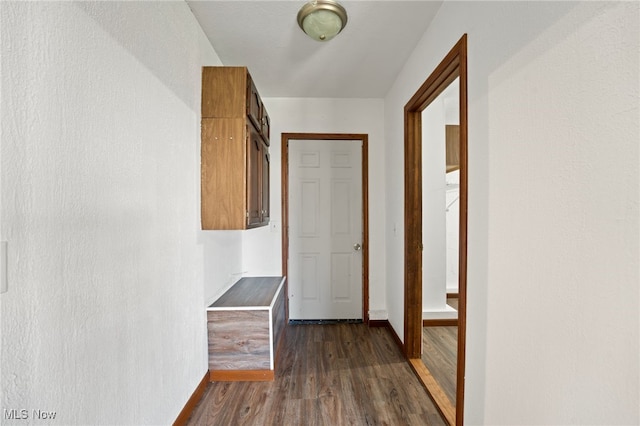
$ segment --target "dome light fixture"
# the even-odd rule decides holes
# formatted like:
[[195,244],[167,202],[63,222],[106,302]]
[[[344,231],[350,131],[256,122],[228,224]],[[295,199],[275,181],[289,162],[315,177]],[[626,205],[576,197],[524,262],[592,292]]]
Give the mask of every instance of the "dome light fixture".
[[340,33],[347,23],[347,13],[343,6],[332,0],[314,0],[304,5],[299,11],[297,16],[297,20],[300,27],[308,36],[318,41],[328,41]]

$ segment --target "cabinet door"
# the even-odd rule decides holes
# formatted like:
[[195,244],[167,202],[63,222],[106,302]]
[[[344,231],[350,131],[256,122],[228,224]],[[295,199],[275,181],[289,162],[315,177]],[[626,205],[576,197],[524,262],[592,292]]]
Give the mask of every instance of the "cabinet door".
[[206,119],[202,119],[201,138],[201,211],[202,229],[244,229],[246,225],[245,196],[246,190],[245,185],[246,137],[246,119]]
[[269,201],[270,193],[269,187],[270,183],[269,177],[270,171],[270,158],[267,145],[263,145],[261,154],[262,162],[261,200],[262,202],[261,208],[262,218],[262,224],[264,225],[268,224],[270,216],[270,199]]
[[261,118],[262,127],[261,129],[262,135],[267,146],[271,145],[270,144],[269,137],[270,139],[270,119],[265,108],[263,105],[262,112],[262,120]]
[[261,129],[261,125],[262,107],[261,99],[255,86],[252,79],[249,76],[247,79],[247,114],[249,118],[257,129]]
[[247,70],[243,67],[203,67],[202,80],[202,118],[240,118],[247,114],[246,109],[247,94],[245,90],[247,83]]
[[251,123],[247,123],[248,130],[247,141],[247,228],[255,227],[260,225],[262,220],[261,207],[262,200],[261,195],[262,189],[261,185],[262,177],[262,141],[258,132]]

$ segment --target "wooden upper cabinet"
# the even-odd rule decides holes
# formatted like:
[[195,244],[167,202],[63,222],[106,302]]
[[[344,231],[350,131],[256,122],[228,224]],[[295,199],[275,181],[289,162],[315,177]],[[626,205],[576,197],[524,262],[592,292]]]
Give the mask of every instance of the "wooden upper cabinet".
[[245,67],[204,67],[202,79],[202,118],[237,118],[246,115],[246,104],[247,98],[245,89],[247,86],[248,73]]
[[204,67],[202,81],[202,118],[230,118],[247,117],[260,133],[268,147],[270,124],[269,117],[256,87],[246,67]]
[[460,169],[460,136],[459,125],[446,125],[445,128],[446,150],[446,173]]
[[261,99],[246,67],[204,67],[202,83],[201,170],[201,207],[202,229],[218,229],[222,230],[245,229],[267,225],[269,221],[269,154],[268,149],[269,119]]

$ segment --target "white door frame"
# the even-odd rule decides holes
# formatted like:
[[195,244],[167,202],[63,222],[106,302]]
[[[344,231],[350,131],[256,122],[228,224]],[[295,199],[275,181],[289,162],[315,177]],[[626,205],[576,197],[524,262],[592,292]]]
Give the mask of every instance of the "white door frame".
[[[362,251],[363,258],[362,263],[362,314],[363,322],[370,325],[369,316],[369,238],[368,205],[368,134],[303,133],[282,133],[281,142],[282,212],[282,272],[283,276],[288,276],[289,238],[289,180],[288,176],[289,160],[289,153],[288,146],[290,140],[362,140],[362,220],[363,228]],[[289,320],[289,305],[287,296],[286,301],[286,320]],[[284,293],[288,295],[288,283]]]

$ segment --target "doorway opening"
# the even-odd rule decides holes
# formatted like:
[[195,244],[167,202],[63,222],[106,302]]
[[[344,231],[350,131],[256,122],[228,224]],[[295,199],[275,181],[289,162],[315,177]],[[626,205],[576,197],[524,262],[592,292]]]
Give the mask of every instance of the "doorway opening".
[[[451,424],[463,425],[465,361],[467,273],[467,210],[468,188],[467,139],[468,120],[467,115],[467,36],[465,33],[404,107],[405,141],[405,277],[404,348],[407,359],[445,419]],[[456,385],[455,404],[451,402],[422,360],[423,318],[423,250],[428,241],[423,242],[423,174],[422,113],[455,79],[459,80],[459,203],[458,293]]]
[[[289,269],[290,265],[290,205],[290,174],[289,170],[290,156],[289,148],[292,141],[297,144],[303,144],[307,141],[343,141],[347,143],[355,141],[361,141],[361,184],[362,188],[361,195],[362,234],[360,239],[353,244],[353,249],[360,253],[362,257],[361,275],[362,279],[362,310],[361,317],[363,322],[369,323],[369,242],[368,219],[368,135],[364,134],[305,133],[283,133],[281,139],[282,213],[282,267],[283,275],[287,276],[288,285],[291,289]],[[290,302],[287,296],[287,322],[290,318]]]

